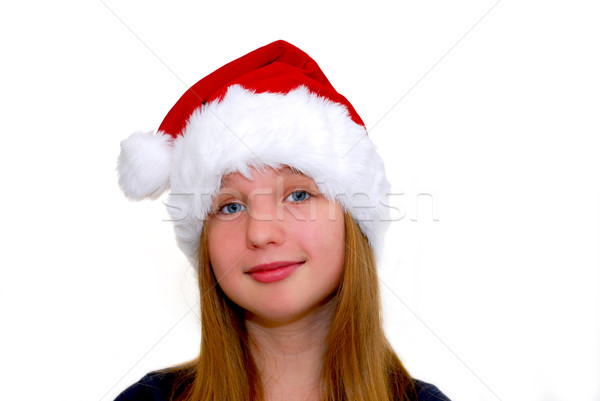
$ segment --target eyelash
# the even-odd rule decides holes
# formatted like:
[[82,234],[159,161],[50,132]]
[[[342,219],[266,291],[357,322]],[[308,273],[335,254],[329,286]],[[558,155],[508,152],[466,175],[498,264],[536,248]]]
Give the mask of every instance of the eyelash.
[[[216,213],[219,214],[234,214],[239,212],[245,210],[245,206],[241,205],[240,203],[232,202],[233,203],[228,203],[221,206],[217,209]],[[235,205],[243,207],[244,209],[241,210],[236,212],[225,213],[224,210],[225,208]]]
[[305,194],[307,197],[305,199],[293,201],[296,203],[303,202],[309,199],[314,195],[309,192],[309,191],[301,189],[297,189],[290,193],[285,199],[286,200],[292,196],[292,195],[300,193]]
[[[240,203],[236,202],[227,203],[222,205],[218,207],[216,213],[219,214],[234,214],[246,210],[246,206],[245,206]],[[287,201],[292,195],[300,193],[306,195],[305,199],[297,200],[291,200],[291,202],[296,203],[302,203],[315,196],[307,190],[299,189],[293,191],[283,199]],[[233,205],[237,205],[242,207],[244,209],[227,213],[223,209]]]

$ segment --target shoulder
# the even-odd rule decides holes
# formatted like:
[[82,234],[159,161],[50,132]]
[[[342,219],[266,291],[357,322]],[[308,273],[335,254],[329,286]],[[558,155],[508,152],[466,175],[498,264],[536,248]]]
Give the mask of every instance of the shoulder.
[[445,395],[435,386],[429,383],[424,382],[413,378],[415,384],[415,388],[417,393],[417,401],[450,401],[450,399]]
[[170,400],[176,374],[166,371],[157,371],[148,373],[138,381],[123,391],[114,401],[165,401]]

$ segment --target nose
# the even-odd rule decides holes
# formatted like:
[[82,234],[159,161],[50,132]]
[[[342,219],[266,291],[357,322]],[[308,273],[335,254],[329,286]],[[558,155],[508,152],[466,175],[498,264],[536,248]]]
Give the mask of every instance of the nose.
[[279,244],[283,241],[284,235],[283,219],[279,215],[276,202],[267,202],[262,202],[254,203],[249,210],[249,215],[246,221],[246,241],[248,249],[257,249],[264,248],[270,245],[275,245]]

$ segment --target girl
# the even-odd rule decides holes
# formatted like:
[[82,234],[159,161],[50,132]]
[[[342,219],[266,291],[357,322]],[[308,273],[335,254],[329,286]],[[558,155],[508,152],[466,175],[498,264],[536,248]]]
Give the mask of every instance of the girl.
[[130,199],[156,198],[170,187],[167,209],[174,220],[177,242],[199,274],[202,333],[200,356],[188,363],[149,374],[123,392],[116,400],[257,401],[333,400],[337,401],[448,400],[435,386],[411,378],[385,338],[382,326],[375,256],[381,244],[383,231],[389,218],[384,196],[389,187],[381,159],[367,135],[364,124],[350,103],[334,89],[316,63],[305,53],[286,42],[278,41],[254,51],[218,69],[191,87],[168,113],[157,133],[136,133],[122,143],[118,169],[120,186]]

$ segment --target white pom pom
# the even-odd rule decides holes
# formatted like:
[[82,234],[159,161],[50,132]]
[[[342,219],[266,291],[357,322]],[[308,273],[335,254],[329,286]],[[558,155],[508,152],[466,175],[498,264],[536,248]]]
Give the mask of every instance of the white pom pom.
[[138,132],[121,142],[121,151],[118,161],[119,185],[127,197],[134,200],[140,200],[146,198],[154,199],[158,197],[169,188],[170,167],[172,155],[172,137],[159,131],[156,135],[152,132],[145,133]]

